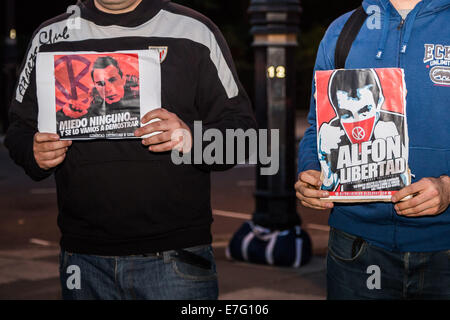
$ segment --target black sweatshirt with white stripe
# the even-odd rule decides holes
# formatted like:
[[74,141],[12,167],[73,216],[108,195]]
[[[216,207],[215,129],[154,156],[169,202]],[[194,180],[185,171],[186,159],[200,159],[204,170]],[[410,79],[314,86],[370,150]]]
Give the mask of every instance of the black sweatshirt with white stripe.
[[250,101],[238,79],[229,49],[219,30],[209,19],[194,11],[166,0],[143,0],[133,12],[114,15],[99,11],[91,0],[77,3],[81,17],[75,21],[72,14],[64,14],[42,24],[34,34],[23,62],[10,112],[11,124],[4,141],[13,159],[34,180],[41,180],[54,174],[57,186],[58,213],[58,225],[61,231],[61,248],[69,252],[102,255],[123,255],[144,254],[211,243],[212,210],[210,200],[210,171],[226,169],[227,165],[173,165],[170,153],[152,153],[142,146],[140,139],[115,141],[108,140],[74,141],[61,165],[49,171],[42,170],[37,164],[33,152],[33,136],[37,132],[36,59],[38,52],[69,52],[84,51],[107,52],[147,49],[151,46],[168,48],[167,55],[161,66],[161,93],[162,105],[192,127],[195,121],[203,121],[203,129],[216,128],[223,132],[227,129],[248,129],[256,127]]

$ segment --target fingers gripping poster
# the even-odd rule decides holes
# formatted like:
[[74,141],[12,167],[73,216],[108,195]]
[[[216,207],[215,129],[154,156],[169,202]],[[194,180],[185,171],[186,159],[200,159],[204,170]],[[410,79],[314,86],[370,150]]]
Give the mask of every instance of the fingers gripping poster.
[[388,201],[395,192],[410,184],[410,174],[408,166],[408,138],[406,116],[406,91],[403,70],[398,68],[385,68],[381,69],[349,69],[317,71],[315,75],[316,87],[316,102],[318,156],[321,167],[323,182],[320,189],[330,191],[330,200],[347,202],[356,201]]
[[134,131],[141,126],[141,118],[148,112],[161,106],[161,83],[160,56],[158,51],[150,49],[130,52],[98,53],[89,52],[63,53],[38,53],[36,68],[37,94],[39,110],[38,125],[40,132],[57,133],[63,139],[69,140],[92,139],[107,139],[134,138]]

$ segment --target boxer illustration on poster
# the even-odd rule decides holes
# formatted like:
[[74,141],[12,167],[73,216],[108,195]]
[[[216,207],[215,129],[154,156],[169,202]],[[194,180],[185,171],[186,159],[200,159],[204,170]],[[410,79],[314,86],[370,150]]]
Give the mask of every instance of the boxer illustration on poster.
[[321,166],[323,178],[322,190],[330,191],[330,198],[339,201],[353,200],[370,201],[389,200],[393,193],[411,183],[408,165],[408,141],[406,115],[406,91],[402,69],[394,68],[367,69],[316,71],[316,83],[318,146],[318,155]]

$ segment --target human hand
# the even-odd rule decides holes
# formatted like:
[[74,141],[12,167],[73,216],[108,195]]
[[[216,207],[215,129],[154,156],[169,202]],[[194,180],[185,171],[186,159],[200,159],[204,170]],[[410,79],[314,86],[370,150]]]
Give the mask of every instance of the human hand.
[[303,206],[318,210],[324,210],[328,209],[333,208],[334,204],[332,202],[320,200],[320,198],[325,198],[329,196],[329,192],[320,189],[322,182],[320,177],[322,172],[315,170],[307,170],[299,174],[298,181],[295,185],[297,199],[298,198]]
[[[143,139],[142,144],[149,147],[149,150],[155,152],[164,152],[176,149],[185,153],[190,152],[192,145],[192,134],[189,128],[177,115],[166,110],[167,109],[160,108],[147,113],[141,120],[145,125],[135,131],[135,137],[141,137],[152,133],[161,132],[157,134]],[[158,120],[151,123],[148,123],[154,119]]]
[[39,132],[34,135],[33,146],[33,151],[35,159],[39,167],[44,170],[48,170],[53,168],[57,166],[63,162],[65,158],[68,148],[72,143],[72,141],[61,141],[59,135],[55,134],[47,133],[39,133]]
[[[394,207],[399,215],[409,217],[415,217],[431,215],[437,215],[446,210],[450,203],[450,177],[446,176],[442,176],[438,178],[424,178],[402,189],[392,196],[392,202],[397,204]],[[408,196],[412,196],[412,198],[402,202],[398,202]]]

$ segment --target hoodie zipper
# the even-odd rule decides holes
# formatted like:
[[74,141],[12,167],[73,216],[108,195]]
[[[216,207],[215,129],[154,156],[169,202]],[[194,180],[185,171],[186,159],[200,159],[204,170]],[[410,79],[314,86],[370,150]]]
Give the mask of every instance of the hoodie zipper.
[[[400,52],[403,39],[403,31],[405,23],[405,19],[402,18],[398,26],[397,25],[397,29],[400,33],[397,52],[397,58],[398,56],[397,63],[397,67],[401,68],[401,54]],[[391,211],[393,223],[394,224],[393,233],[393,249],[398,249],[397,240],[396,242],[397,230],[397,218],[396,220],[397,214],[392,204],[392,206]]]
[[397,65],[399,68],[401,67],[400,62],[401,55],[400,52],[403,39],[403,28],[405,23],[405,19],[402,18],[400,23],[397,28],[398,31],[399,29],[400,34],[398,47],[397,54],[398,58]]

